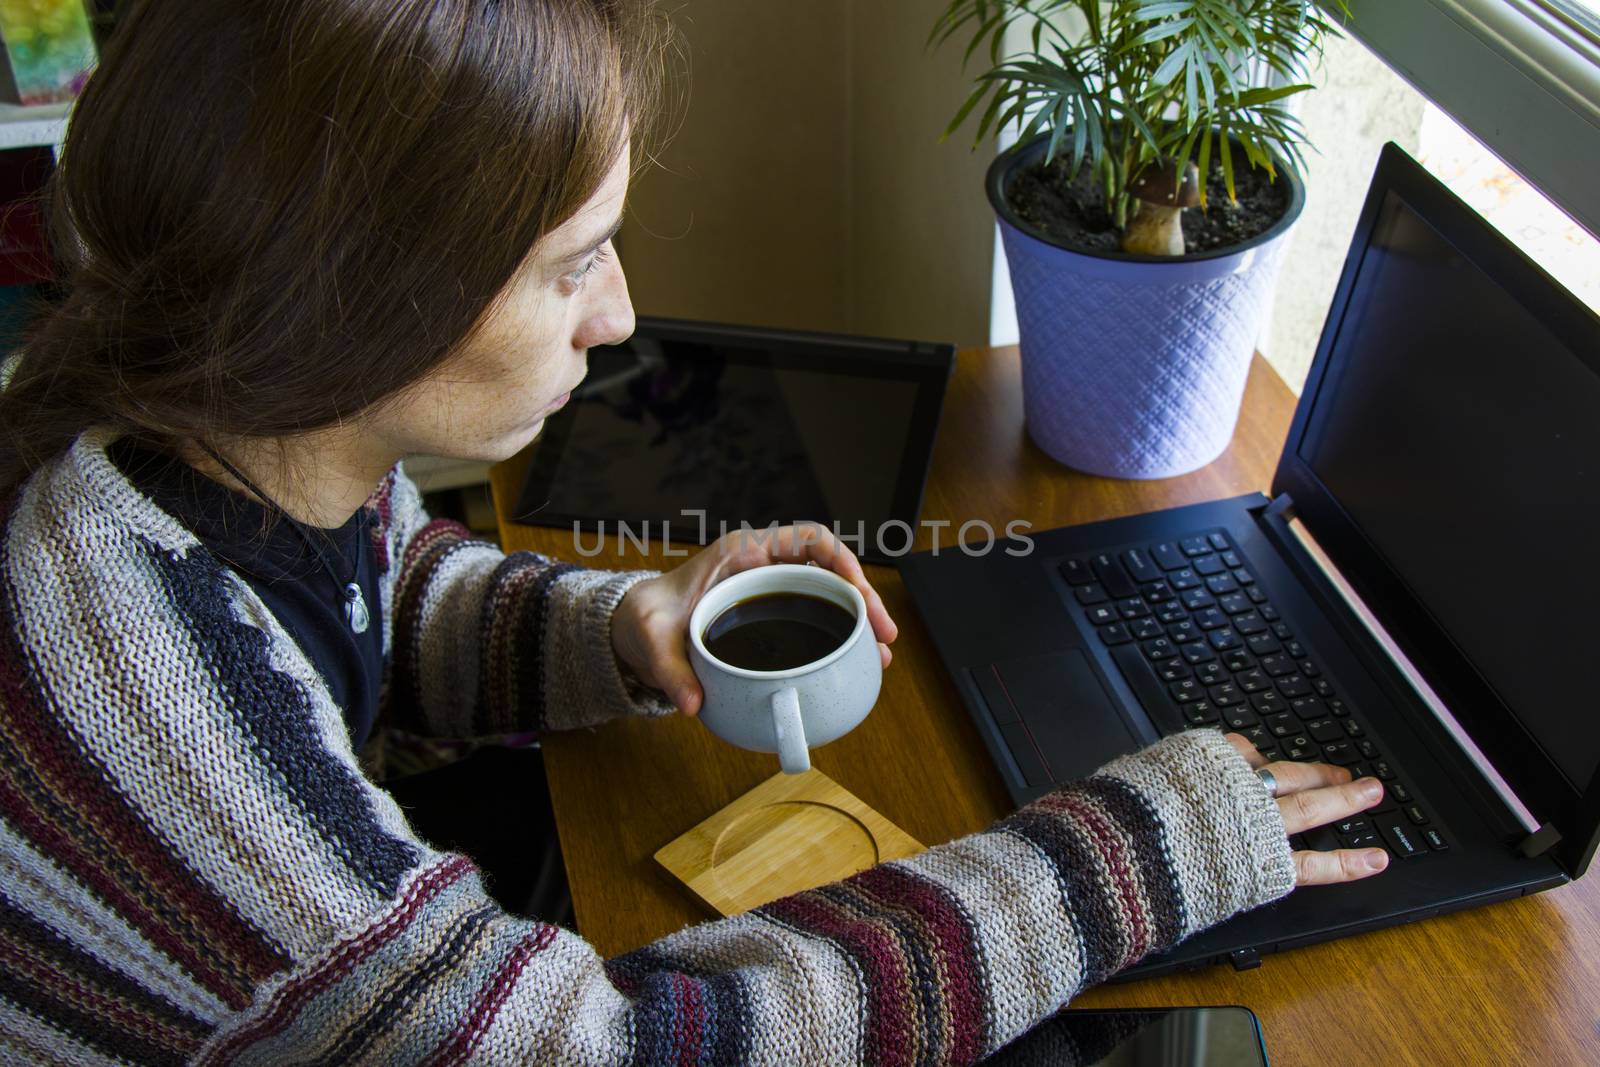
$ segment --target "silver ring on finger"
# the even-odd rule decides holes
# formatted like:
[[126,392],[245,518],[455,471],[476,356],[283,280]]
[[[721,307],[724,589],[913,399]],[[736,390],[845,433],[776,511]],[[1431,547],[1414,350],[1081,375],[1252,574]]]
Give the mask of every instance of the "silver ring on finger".
[[1271,798],[1276,798],[1278,794],[1278,784],[1275,776],[1268,768],[1256,768],[1255,773]]

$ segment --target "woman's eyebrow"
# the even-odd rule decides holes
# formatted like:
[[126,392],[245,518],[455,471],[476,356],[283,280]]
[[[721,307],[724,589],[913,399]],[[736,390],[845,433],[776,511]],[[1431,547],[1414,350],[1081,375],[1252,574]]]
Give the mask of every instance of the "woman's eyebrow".
[[587,256],[595,251],[612,239],[619,232],[624,220],[620,215],[606,232],[582,248],[563,257],[559,262],[564,263],[574,262]]

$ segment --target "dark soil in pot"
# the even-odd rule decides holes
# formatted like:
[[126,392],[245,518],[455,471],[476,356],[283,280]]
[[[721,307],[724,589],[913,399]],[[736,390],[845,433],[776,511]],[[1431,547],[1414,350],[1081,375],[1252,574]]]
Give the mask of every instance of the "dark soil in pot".
[[[1114,226],[1099,185],[1087,165],[1069,183],[1070,157],[1063,155],[1047,166],[1031,165],[1016,170],[1006,191],[1006,199],[1020,219],[1066,247],[1092,252],[1120,250],[1120,234]],[[1266,231],[1282,217],[1290,204],[1291,190],[1287,180],[1271,181],[1264,171],[1248,168],[1236,157],[1235,177],[1237,203],[1229,203],[1221,165],[1214,158],[1207,182],[1207,207],[1186,209],[1181,220],[1188,253],[1201,253],[1239,244]]]

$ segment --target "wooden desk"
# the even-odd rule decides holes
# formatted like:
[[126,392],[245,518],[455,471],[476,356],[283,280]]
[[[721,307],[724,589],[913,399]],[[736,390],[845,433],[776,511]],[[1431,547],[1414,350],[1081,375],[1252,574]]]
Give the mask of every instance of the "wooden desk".
[[[1600,1064],[1600,877],[1555,892],[1268,957],[1260,969],[1237,973],[1226,967],[1090,990],[1073,1003],[1082,1007],[1245,1003],[1260,1015],[1274,1065],[1326,1064]],[[549,778],[580,930],[604,954],[614,956],[709,915],[654,863],[654,850],[778,770],[775,757],[747,753],[712,738],[693,720],[619,722],[594,731],[551,736],[545,741]],[[1017,351],[1001,348],[962,351],[942,421],[923,509],[924,519],[950,519],[941,543],[966,519],[985,519],[999,532],[1011,518],[1025,517],[1039,530],[1267,489],[1296,402],[1290,390],[1258,356],[1252,368],[1236,438],[1224,456],[1191,476],[1155,482],[1113,481],[1070,472],[1049,460],[1024,437]],[[868,574],[901,630],[878,706],[861,728],[813,754],[814,764],[925,843],[936,844],[984,827],[1010,810],[1009,799],[894,569],[868,566]],[[493,481],[504,546],[576,559],[571,531],[512,525],[503,509],[517,498],[525,463],[519,457],[495,469]],[[615,536],[589,566],[669,568],[677,559],[618,553]]]

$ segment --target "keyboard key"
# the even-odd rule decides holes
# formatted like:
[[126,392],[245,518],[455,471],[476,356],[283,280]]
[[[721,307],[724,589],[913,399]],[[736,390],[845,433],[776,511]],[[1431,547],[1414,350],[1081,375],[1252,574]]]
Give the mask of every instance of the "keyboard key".
[[1318,698],[1306,696],[1291,698],[1288,705],[1298,716],[1304,720],[1320,719],[1327,715],[1326,705]]
[[1209,631],[1208,638],[1213,648],[1222,651],[1241,646],[1242,642],[1238,635],[1228,626]]
[[1334,690],[1332,684],[1324,678],[1317,678],[1313,680],[1313,689],[1319,696],[1330,697],[1334,696]]
[[1211,532],[1207,536],[1212,547],[1220,551],[1229,549],[1231,547],[1230,543],[1224,534],[1220,532]]
[[1242,647],[1228,651],[1222,658],[1222,662],[1227,669],[1236,674],[1255,668],[1255,661]]
[[1244,565],[1242,560],[1236,552],[1232,551],[1227,551],[1222,554],[1222,560],[1225,565],[1230,568],[1240,568]]
[[1273,736],[1277,738],[1283,738],[1291,736],[1299,730],[1300,726],[1299,722],[1291,715],[1285,713],[1269,717],[1264,720],[1266,726]]
[[1269,678],[1257,668],[1236,674],[1235,682],[1244,693],[1251,694],[1270,690],[1271,682]]
[[1404,785],[1396,781],[1388,783],[1387,790],[1397,804],[1408,804],[1412,802],[1412,796]]
[[1167,638],[1162,637],[1144,641],[1140,646],[1151,661],[1158,661],[1168,659],[1178,655],[1175,647]]
[[1221,664],[1213,662],[1198,665],[1195,669],[1196,680],[1207,686],[1225,683],[1229,680],[1229,674]]
[[1413,824],[1421,826],[1426,824],[1431,821],[1424,811],[1417,805],[1411,805],[1404,808],[1404,812]]
[[1188,613],[1182,606],[1174,603],[1161,604],[1157,603],[1153,608],[1156,618],[1165,623],[1174,623],[1187,619]]
[[1223,709],[1222,716],[1224,722],[1231,728],[1235,730],[1246,730],[1252,727],[1259,725],[1260,721],[1253,711],[1249,709],[1247,705],[1240,704]]
[[1212,554],[1195,558],[1192,562],[1192,566],[1197,573],[1203,576],[1209,576],[1221,573],[1227,569],[1222,562],[1219,556]]
[[1150,609],[1143,599],[1137,596],[1117,601],[1117,607],[1120,615],[1125,619],[1131,619],[1151,615]]
[[[1278,619],[1277,611],[1264,603],[1267,598],[1265,592],[1255,585],[1250,585],[1244,591],[1248,598],[1253,602],[1262,607],[1263,617],[1267,617],[1269,622]],[[1271,617],[1266,616],[1268,611],[1272,612]]]
[[1101,553],[1091,558],[1091,564],[1096,576],[1109,595],[1115,598],[1125,598],[1134,596],[1137,590],[1133,582],[1115,557],[1107,553]]
[[1341,847],[1354,849],[1375,848],[1380,848],[1384,847],[1382,838],[1370,828],[1362,832],[1339,836]]
[[1099,632],[1104,642],[1108,645],[1122,644],[1133,640],[1132,636],[1124,625],[1118,623],[1101,627]]
[[1254,694],[1250,698],[1250,702],[1260,714],[1266,715],[1287,712],[1289,708],[1287,700],[1273,690]]
[[1336,765],[1347,766],[1357,762],[1358,756],[1350,742],[1339,741],[1322,746],[1322,759],[1326,762]]
[[[1331,718],[1313,719],[1306,723],[1306,729],[1316,741],[1324,744],[1336,741],[1342,741],[1344,736],[1337,720]],[[1354,762],[1354,758],[1349,762]]]
[[1158,565],[1165,571],[1171,571],[1181,569],[1187,566],[1187,558],[1173,542],[1162,542],[1151,547],[1151,556]]
[[1234,592],[1240,588],[1240,584],[1230,575],[1222,574],[1205,579],[1206,588],[1215,595],[1219,596]]
[[1230,615],[1238,615],[1252,611],[1253,606],[1249,598],[1241,594],[1230,594],[1220,599],[1219,604],[1221,610]]
[[1180,591],[1198,590],[1203,580],[1190,568],[1186,567],[1169,573],[1167,581],[1174,589]]
[[1097,583],[1083,585],[1075,588],[1074,592],[1079,604],[1086,606],[1105,602],[1108,598],[1103,588]]
[[1162,569],[1141,549],[1136,548],[1125,551],[1121,554],[1121,561],[1128,574],[1137,582],[1146,583],[1162,580],[1163,574]]
[[1157,667],[1157,672],[1163,681],[1171,682],[1191,676],[1193,672],[1189,666],[1177,659],[1162,660]]
[[1180,645],[1186,643],[1200,639],[1200,634],[1193,622],[1186,618],[1182,621],[1167,627],[1167,635]]
[[1205,695],[1204,691],[1194,679],[1186,679],[1170,684],[1169,690],[1174,700],[1183,703],[1200,699]]
[[1203,537],[1196,536],[1179,539],[1179,546],[1186,556],[1193,557],[1204,555],[1212,551],[1207,541]]
[[[1390,765],[1385,761],[1380,760],[1373,763],[1373,774],[1381,780],[1386,782],[1390,781],[1395,777],[1395,773]],[[1396,798],[1398,802],[1403,803],[1409,801],[1409,795],[1404,798]]]
[[1067,559],[1060,564],[1060,572],[1065,580],[1070,584],[1076,586],[1085,585],[1094,581],[1093,571],[1086,561],[1075,559]]
[[1325,699],[1325,703],[1331,713],[1337,716],[1343,717],[1351,714],[1349,707],[1342,699],[1330,696]]
[[1285,643],[1285,653],[1296,660],[1302,659],[1306,657],[1307,653],[1302,644],[1297,640],[1290,640]]
[[1144,640],[1164,635],[1166,631],[1158,621],[1149,617],[1135,619],[1130,625],[1130,630],[1137,639]]
[[1355,816],[1335,823],[1334,828],[1336,832],[1342,835],[1370,832],[1373,827],[1367,818],[1360,816]]
[[1106,604],[1099,604],[1088,609],[1087,616],[1092,625],[1102,625],[1118,621],[1119,617],[1113,605]]
[[[1274,742],[1269,732],[1264,725],[1259,724],[1241,729],[1241,734],[1259,750],[1265,747],[1273,747]],[[1233,709],[1232,714],[1243,714],[1237,709]]]
[[1218,710],[1210,701],[1198,700],[1183,705],[1183,710],[1186,718],[1191,725],[1202,725],[1216,723],[1219,718]]
[[1201,641],[1195,641],[1181,646],[1179,651],[1187,664],[1194,665],[1200,664],[1216,659],[1216,654],[1208,645]]
[[1264,656],[1278,651],[1281,647],[1280,643],[1269,633],[1260,633],[1250,636],[1247,640],[1247,645],[1251,652],[1259,656]]
[[1270,655],[1263,658],[1260,665],[1262,670],[1274,678],[1294,673],[1294,666],[1293,661],[1282,655]]
[[1269,625],[1256,613],[1251,612],[1236,617],[1233,621],[1234,628],[1242,635],[1248,636],[1265,633]]
[[1391,817],[1382,820],[1378,823],[1381,833],[1398,859],[1413,858],[1422,854],[1426,850],[1420,835],[1412,828]]
[[1241,586],[1248,586],[1254,583],[1255,580],[1248,570],[1240,568],[1231,571],[1232,576],[1237,583]]
[[1296,761],[1315,761],[1321,759],[1321,750],[1311,741],[1310,737],[1298,736],[1285,742],[1282,750],[1284,758]]
[[1148,582],[1141,586],[1139,592],[1147,601],[1153,604],[1174,600],[1177,594],[1165,580]]
[[1301,675],[1297,673],[1282,676],[1277,679],[1277,685],[1280,692],[1287,697],[1294,697],[1309,694],[1311,690],[1310,683]]
[[[1355,742],[1357,750],[1366,760],[1376,760],[1381,758],[1379,751],[1376,746],[1371,740],[1363,738]],[[1346,727],[1354,720],[1344,720]]]
[[1195,613],[1193,621],[1201,630],[1209,630],[1225,626],[1228,620],[1221,612],[1214,608],[1205,608]]
[[1273,624],[1272,629],[1273,634],[1281,641],[1287,641],[1293,638],[1292,631],[1286,623],[1279,622]]
[[1258,747],[1258,752],[1268,763],[1279,759],[1281,754],[1279,749],[1275,746],[1265,746],[1263,747]]
[[1219,707],[1225,708],[1242,703],[1245,697],[1231,682],[1210,687],[1207,691],[1212,701]]
[[1446,851],[1449,846],[1437,828],[1429,827],[1422,830],[1423,837],[1431,849],[1435,851]]

